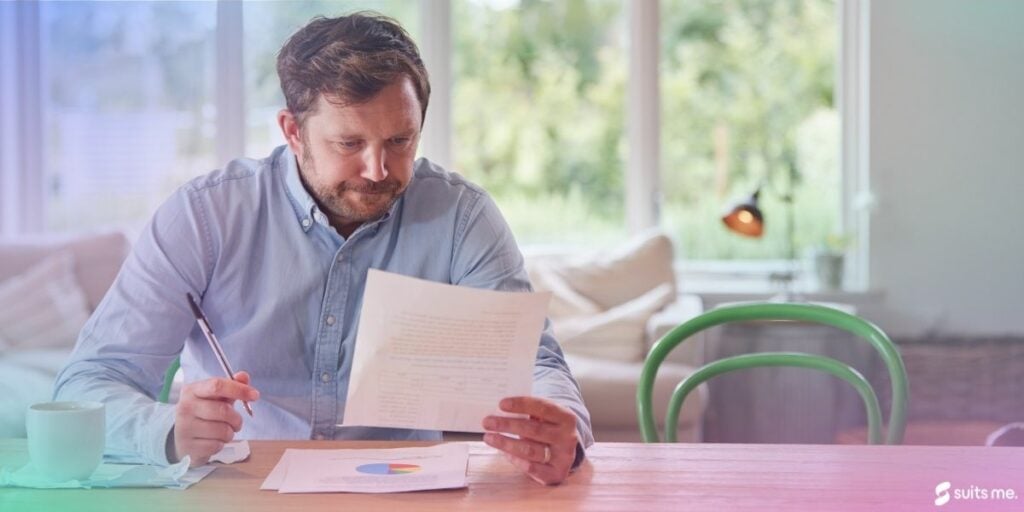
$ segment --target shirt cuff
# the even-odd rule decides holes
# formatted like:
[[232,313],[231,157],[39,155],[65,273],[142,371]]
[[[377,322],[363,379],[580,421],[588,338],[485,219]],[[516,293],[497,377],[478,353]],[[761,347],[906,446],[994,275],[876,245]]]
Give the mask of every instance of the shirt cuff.
[[155,403],[152,417],[147,420],[148,425],[144,428],[143,437],[140,441],[140,451],[144,457],[156,465],[165,466],[173,464],[169,458],[168,450],[175,417],[175,406],[171,404]]
[[585,458],[585,450],[582,444],[582,442],[578,442],[576,446],[576,451],[575,458],[570,469],[571,472],[575,471],[581,464]]

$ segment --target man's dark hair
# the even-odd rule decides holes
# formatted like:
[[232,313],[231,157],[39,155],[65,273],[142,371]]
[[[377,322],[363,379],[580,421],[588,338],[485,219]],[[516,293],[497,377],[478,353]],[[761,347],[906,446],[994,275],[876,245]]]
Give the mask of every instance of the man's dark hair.
[[428,75],[416,45],[406,31],[393,19],[374,12],[360,12],[336,18],[316,17],[289,38],[278,54],[277,70],[287,107],[301,126],[307,115],[315,112],[317,96],[322,94],[333,103],[344,105],[362,103],[370,100],[384,88],[406,75],[413,85],[425,118],[430,92]]

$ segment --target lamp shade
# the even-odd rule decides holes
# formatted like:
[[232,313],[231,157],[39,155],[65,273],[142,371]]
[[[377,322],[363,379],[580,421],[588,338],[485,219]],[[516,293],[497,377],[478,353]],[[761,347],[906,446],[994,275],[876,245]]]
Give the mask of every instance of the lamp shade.
[[760,187],[748,198],[732,205],[726,210],[722,217],[723,222],[729,230],[742,235],[757,238],[762,237],[764,226],[764,220],[763,215],[759,207],[758,202],[760,191]]

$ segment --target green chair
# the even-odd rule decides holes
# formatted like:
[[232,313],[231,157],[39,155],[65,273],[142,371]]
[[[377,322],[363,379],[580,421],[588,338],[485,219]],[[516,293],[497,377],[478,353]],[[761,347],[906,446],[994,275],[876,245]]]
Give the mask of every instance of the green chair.
[[163,386],[160,394],[157,400],[161,403],[168,403],[171,389],[172,387],[174,378],[180,366],[180,357],[176,357],[171,364],[165,374]]
[[[652,393],[658,368],[672,350],[695,334],[712,327],[732,322],[773,320],[796,321],[828,325],[851,333],[870,343],[880,354],[888,369],[892,386],[892,397],[886,444],[901,444],[905,428],[908,384],[903,361],[894,345],[884,332],[872,323],[835,309],[816,305],[785,303],[752,303],[716,308],[674,328],[656,343],[648,355],[642,370],[637,393],[637,413],[644,442],[659,442],[652,402]],[[793,352],[765,352],[724,358],[704,365],[677,385],[671,397],[665,427],[666,442],[675,442],[679,413],[686,396],[703,382],[717,375],[745,368],[779,366],[809,368],[829,373],[850,383],[857,391],[865,403],[867,414],[870,444],[881,444],[881,412],[878,400],[868,381],[857,371],[844,363],[827,357]]]

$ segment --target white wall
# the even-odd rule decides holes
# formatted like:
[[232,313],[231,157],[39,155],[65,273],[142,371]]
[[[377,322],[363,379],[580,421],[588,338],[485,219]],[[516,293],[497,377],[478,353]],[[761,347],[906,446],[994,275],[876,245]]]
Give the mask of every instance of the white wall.
[[878,201],[870,222],[870,287],[884,291],[882,309],[867,314],[895,336],[923,336],[933,334],[993,335],[1024,332],[1024,0],[879,0],[870,4],[870,182]]

